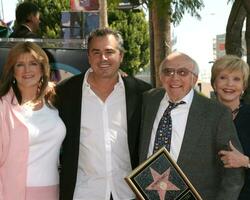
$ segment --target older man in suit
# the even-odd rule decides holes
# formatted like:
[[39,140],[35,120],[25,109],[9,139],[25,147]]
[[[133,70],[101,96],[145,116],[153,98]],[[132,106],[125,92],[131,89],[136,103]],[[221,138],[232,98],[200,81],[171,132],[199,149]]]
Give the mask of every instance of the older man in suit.
[[[230,140],[241,150],[241,147],[235,130],[230,112],[222,105],[199,94],[193,89],[198,78],[198,67],[195,61],[187,55],[179,52],[174,52],[164,59],[160,67],[160,79],[164,89],[160,88],[151,90],[145,93],[143,100],[143,112],[139,151],[140,163],[162,146],[169,147],[170,154],[180,167],[200,194],[204,200],[226,200],[224,199],[236,200],[243,184],[244,175],[242,169],[224,169],[217,152],[226,148]],[[165,124],[165,129],[161,135],[161,139],[159,139],[159,131],[162,123],[161,120],[166,113],[166,108],[172,103],[175,105],[169,115],[170,119],[165,119],[172,124]],[[167,132],[163,139],[164,132]],[[164,144],[160,143],[162,139]]]

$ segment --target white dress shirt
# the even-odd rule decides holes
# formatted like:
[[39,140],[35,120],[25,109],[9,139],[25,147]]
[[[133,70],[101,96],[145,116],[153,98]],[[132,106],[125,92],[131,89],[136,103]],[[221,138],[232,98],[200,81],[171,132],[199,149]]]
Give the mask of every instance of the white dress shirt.
[[[177,102],[184,101],[185,103],[186,104],[181,104],[179,105],[171,111],[172,127],[172,133],[170,149],[170,154],[172,158],[176,161],[177,161],[180,151],[185,131],[186,127],[187,119],[191,103],[193,98],[194,92],[192,89],[184,98]],[[168,96],[166,92],[163,98],[160,103],[159,107],[153,126],[150,143],[148,153],[148,157],[152,155],[153,153],[154,144],[155,140],[156,133],[160,120],[163,115],[164,112],[168,106],[169,97]]]
[[109,200],[111,192],[114,200],[126,200],[133,199],[134,195],[123,178],[128,175],[131,170],[130,158],[127,140],[127,125],[126,104],[124,84],[119,74],[119,79],[112,92],[104,102],[91,90],[90,86],[87,82],[87,78],[90,72],[90,70],[85,74],[83,86],[81,122],[80,145],[78,167],[77,181],[74,194],[74,200]]

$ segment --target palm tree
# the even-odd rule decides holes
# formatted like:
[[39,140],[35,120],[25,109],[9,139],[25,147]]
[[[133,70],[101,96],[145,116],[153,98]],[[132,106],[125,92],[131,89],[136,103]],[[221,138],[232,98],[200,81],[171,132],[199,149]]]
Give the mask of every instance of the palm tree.
[[181,20],[185,12],[189,13],[193,16],[200,18],[200,17],[197,11],[201,9],[204,5],[202,0],[144,0],[143,2],[146,4],[149,10],[150,37],[151,40],[150,45],[150,51],[151,81],[153,85],[157,87],[160,86],[159,75],[158,77],[159,72],[158,71],[160,63],[164,58],[166,56],[171,52],[171,23],[178,24]]
[[247,50],[247,61],[249,65],[250,63],[250,1],[248,0],[235,0],[232,7],[228,21],[227,25],[226,34],[226,46],[225,44],[227,54],[232,54],[237,55],[241,57],[242,55],[242,48],[241,43],[242,29],[245,18],[246,20],[246,30],[245,35]]
[[99,12],[100,16],[99,14],[100,18],[99,19],[99,23],[100,25],[99,26],[103,28],[104,27],[108,27],[108,23],[107,8],[107,0],[99,0],[99,8],[100,6]]
[[[250,66],[250,1],[248,0],[235,0],[232,7],[229,17],[226,30],[226,40],[225,44],[226,54],[231,54],[236,55],[240,57],[242,56],[242,44],[241,40],[242,36],[242,30],[244,21],[246,18],[246,29],[245,36],[247,51],[247,61]],[[246,101],[250,102],[250,82],[246,91],[245,97],[244,97]]]

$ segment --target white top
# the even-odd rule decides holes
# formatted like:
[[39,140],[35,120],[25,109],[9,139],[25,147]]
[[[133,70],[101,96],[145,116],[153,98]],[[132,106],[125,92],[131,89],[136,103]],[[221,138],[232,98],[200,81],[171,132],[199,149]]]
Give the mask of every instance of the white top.
[[131,172],[131,167],[127,139],[127,122],[126,107],[125,90],[123,82],[120,76],[118,82],[115,86],[112,92],[104,102],[91,90],[90,86],[87,82],[87,78],[90,71],[88,71],[85,76],[83,85],[81,123],[80,148],[78,166],[77,182],[75,187],[74,200],[109,200],[111,192],[114,200],[124,200],[133,199],[134,195],[123,178]]
[[[172,133],[170,149],[170,154],[172,158],[176,161],[177,161],[180,151],[185,131],[186,127],[187,119],[191,103],[193,98],[194,92],[192,89],[184,98],[179,101],[179,102],[184,100],[185,104],[181,104],[179,105],[171,111],[172,127]],[[152,131],[150,143],[148,153],[148,157],[152,155],[153,151],[155,138],[158,125],[162,116],[168,105],[169,98],[166,93],[162,100],[161,100],[159,108],[154,122]]]
[[22,113],[21,113],[24,118],[25,124],[28,128],[29,134],[29,152],[28,159],[27,182],[27,186],[31,187],[38,186],[46,186],[55,185],[59,184],[59,177],[58,168],[59,154],[61,145],[66,133],[66,129],[64,124],[60,118],[56,109],[52,109],[45,105],[39,110],[33,111],[27,107],[22,106]]

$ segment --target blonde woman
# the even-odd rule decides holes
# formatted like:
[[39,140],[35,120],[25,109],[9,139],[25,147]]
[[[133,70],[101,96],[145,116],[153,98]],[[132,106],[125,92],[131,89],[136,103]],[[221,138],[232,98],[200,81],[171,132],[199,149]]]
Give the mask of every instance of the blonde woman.
[[248,64],[240,58],[236,56],[230,55],[226,55],[216,60],[212,68],[211,84],[216,94],[218,100],[229,108],[231,109],[234,122],[241,144],[243,148],[244,154],[240,152],[235,148],[231,142],[229,144],[229,151],[220,151],[219,154],[223,163],[225,168],[235,168],[244,167],[246,170],[245,185],[244,185],[239,197],[240,200],[249,200],[250,196],[250,164],[249,160],[250,154],[250,106],[244,103],[241,99],[242,95],[248,84],[249,68]]
[[53,106],[53,100],[55,96],[53,88],[49,86],[49,78],[50,70],[48,58],[46,54],[37,44],[29,42],[22,42],[13,47],[9,52],[6,63],[4,66],[0,82],[0,200],[58,200],[59,196],[58,185],[59,185],[58,162],[59,152],[61,144],[65,136],[65,126],[58,114],[58,112]]

